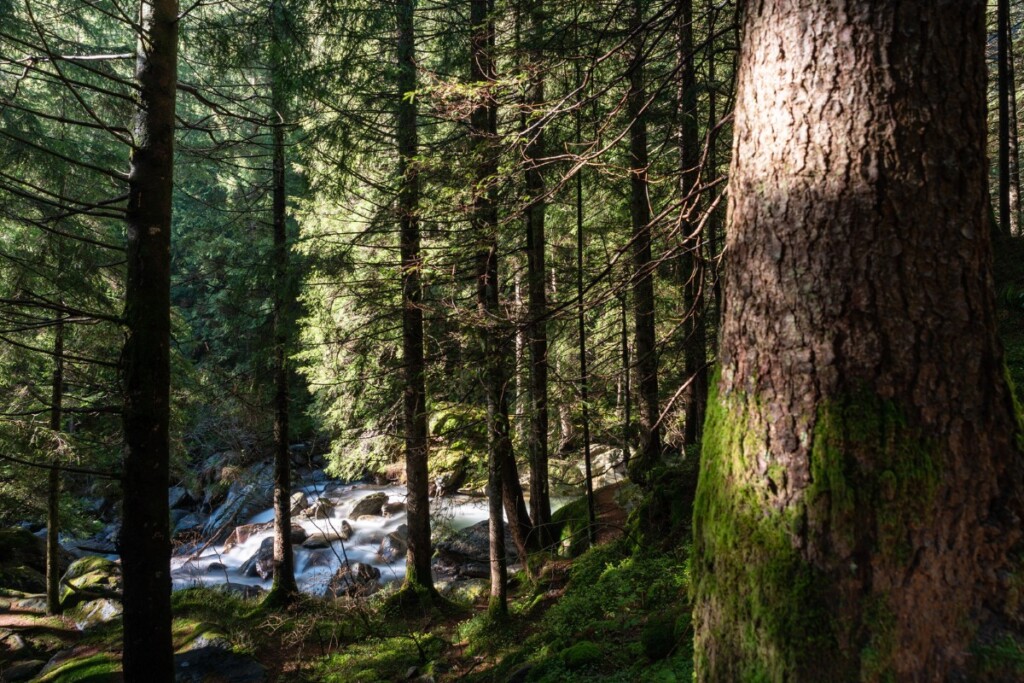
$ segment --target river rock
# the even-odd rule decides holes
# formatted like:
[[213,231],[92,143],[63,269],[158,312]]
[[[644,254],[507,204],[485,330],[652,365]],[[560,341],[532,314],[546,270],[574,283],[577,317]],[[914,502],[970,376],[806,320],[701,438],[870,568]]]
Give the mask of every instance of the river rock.
[[311,549],[324,548],[328,547],[334,542],[339,540],[346,541],[350,539],[353,533],[352,527],[347,520],[343,520],[340,525],[340,529],[336,529],[333,525],[322,531],[311,533],[305,540],[302,545],[307,548]]
[[221,683],[262,683],[267,680],[267,670],[250,656],[228,651],[216,646],[207,646],[176,654],[174,658],[175,676],[175,683],[207,683],[211,681],[217,681]]
[[242,576],[251,577],[257,577],[266,580],[273,576],[274,564],[274,539],[272,536],[263,540],[258,550],[244,563],[239,568],[239,572]]
[[335,559],[335,555],[329,548],[313,550],[309,553],[301,570],[303,573],[313,568],[322,567],[330,568],[333,564]]
[[173,510],[178,509],[188,509],[194,507],[196,502],[187,489],[182,486],[169,487],[168,498],[169,508]]
[[174,525],[174,530],[173,535],[176,537],[192,533],[196,533],[200,532],[207,520],[209,516],[194,512],[192,513],[186,513],[181,516]]
[[382,508],[388,502],[388,495],[382,492],[377,492],[361,499],[354,507],[350,515],[351,518],[356,519],[363,515],[380,516],[382,512]]
[[382,516],[389,517],[406,512],[406,504],[403,502],[398,501],[386,503],[382,506]]
[[235,521],[247,519],[258,512],[273,505],[273,468],[266,465],[250,470],[245,476],[241,476],[230,485],[225,502],[212,513],[204,528],[203,533],[206,538],[213,538],[215,542],[220,541],[228,535]]
[[293,516],[301,513],[304,508],[305,510],[307,503],[306,494],[301,491],[293,493],[290,499],[290,511]]
[[[436,544],[438,570],[445,574],[463,576],[473,576],[477,574],[474,570],[477,565],[489,563],[489,520],[483,520],[476,524],[456,532],[446,539]],[[518,560],[516,548],[507,524],[505,530],[506,561],[511,565]]]
[[326,519],[330,518],[335,507],[334,503],[328,499],[324,498],[320,498],[311,506],[301,512],[302,516],[312,519]]
[[379,580],[381,573],[379,569],[364,563],[357,562],[350,565],[342,564],[332,578],[325,593],[325,597],[332,598],[343,596],[364,596],[372,594],[380,588]]
[[407,542],[396,533],[392,532],[382,540],[378,549],[378,556],[385,562],[390,564],[404,557],[407,551]]
[[[45,592],[46,550],[46,540],[37,536],[22,528],[0,529],[0,586],[26,592]],[[62,570],[68,567],[74,558],[69,552],[60,549],[59,559]]]

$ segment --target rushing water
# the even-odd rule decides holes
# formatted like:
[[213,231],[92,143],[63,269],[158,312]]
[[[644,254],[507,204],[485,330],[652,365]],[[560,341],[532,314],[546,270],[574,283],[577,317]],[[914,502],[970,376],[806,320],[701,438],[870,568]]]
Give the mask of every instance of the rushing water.
[[[310,519],[300,515],[293,516],[293,524],[302,526],[308,535],[340,533],[344,519],[352,526],[352,534],[348,541],[334,541],[328,549],[309,549],[294,544],[296,579],[301,591],[322,596],[330,579],[345,560],[370,564],[380,570],[382,582],[403,579],[405,571],[405,553],[400,553],[390,564],[378,555],[382,539],[407,522],[404,509],[390,516],[362,516],[358,519],[351,519],[350,514],[360,500],[378,491],[387,494],[389,503],[405,502],[405,487],[355,484],[328,487],[327,493],[323,483],[302,488],[307,495],[307,504],[314,504],[318,498],[326,498],[335,505],[329,516],[323,519]],[[272,536],[272,530],[257,533],[225,552],[224,545],[209,546],[196,557],[195,551],[172,558],[172,576],[174,588],[179,589],[198,585],[231,584],[257,585],[268,589],[272,581],[242,575],[239,568],[257,552],[264,540]],[[435,532],[440,528],[461,529],[487,518],[487,503],[484,498],[461,496],[432,500],[432,526]],[[274,510],[270,508],[246,520],[245,524],[265,523],[274,520]]]

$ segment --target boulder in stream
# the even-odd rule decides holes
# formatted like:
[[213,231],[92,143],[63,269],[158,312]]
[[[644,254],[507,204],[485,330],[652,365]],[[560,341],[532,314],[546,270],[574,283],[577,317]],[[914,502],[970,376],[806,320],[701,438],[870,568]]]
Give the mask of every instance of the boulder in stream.
[[401,559],[405,556],[408,547],[406,542],[397,532],[392,532],[385,537],[381,542],[378,551],[378,555],[383,562],[390,564]]
[[239,567],[239,572],[242,576],[249,577],[258,577],[264,580],[272,578],[274,567],[274,538],[271,536],[262,541],[260,547],[255,554]]
[[389,517],[406,512],[406,503],[399,501],[386,503],[382,507],[382,516]]
[[349,564],[343,564],[337,571],[328,585],[325,597],[330,598],[335,598],[343,596],[368,596],[380,589],[379,581],[381,574],[380,570],[373,566],[365,563],[356,562]]
[[388,495],[382,492],[377,492],[361,499],[354,507],[350,515],[351,518],[356,519],[362,515],[381,516],[383,507],[388,501]]
[[338,529],[332,523],[321,530],[308,535],[302,544],[306,548],[313,549],[329,547],[334,541],[346,541],[350,539],[353,533],[352,527],[347,520],[343,520]]
[[310,519],[327,519],[331,517],[335,506],[333,502],[325,498],[319,498],[314,504],[301,512],[301,515]]
[[335,558],[334,552],[327,548],[313,550],[309,553],[301,570],[304,573],[313,568],[324,567],[329,568],[333,565]]
[[290,499],[290,511],[293,516],[300,514],[306,507],[307,503],[306,494],[301,491],[293,493]]

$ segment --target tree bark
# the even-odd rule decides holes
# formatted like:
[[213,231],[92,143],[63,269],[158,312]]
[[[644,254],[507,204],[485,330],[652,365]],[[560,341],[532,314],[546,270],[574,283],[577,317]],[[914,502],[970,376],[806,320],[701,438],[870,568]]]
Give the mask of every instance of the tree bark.
[[[691,220],[683,220],[680,225],[683,252],[679,264],[683,288],[684,323],[682,327],[684,338],[684,378],[689,384],[682,397],[685,404],[684,445],[700,443],[707,401],[708,377],[706,350],[707,342],[703,289],[704,270],[701,256],[702,242],[698,227]],[[679,113],[680,195],[684,202],[683,211],[696,206],[699,198],[691,196],[700,182],[700,157],[696,75],[693,34],[693,0],[680,0],[678,55],[680,68]]]
[[997,70],[998,92],[998,140],[999,216],[1001,231],[1007,235],[1011,234],[1013,220],[1011,211],[1010,146],[1010,95],[1012,88],[1010,72],[1010,55],[1009,0],[997,0]]
[[170,241],[173,179],[178,9],[176,0],[142,0],[140,10],[136,70],[139,104],[134,127],[134,147],[131,161],[127,215],[127,272],[125,317],[128,332],[123,357],[125,401],[124,422],[126,445],[123,479],[123,524],[119,543],[123,569],[124,641],[123,666],[125,681],[172,681],[174,677],[171,636],[169,510],[167,493],[169,464],[170,306]]
[[[55,453],[48,474],[46,566],[46,584],[47,614],[52,615],[60,614],[62,610],[60,602],[60,580],[61,576],[59,535],[60,529],[60,517],[59,513],[61,481],[60,477],[59,456]],[[53,350],[54,364],[51,387],[50,427],[55,436],[61,431],[62,421],[64,358],[64,322],[59,318],[55,326]]]
[[418,152],[418,116],[416,98],[407,94],[416,92],[417,80],[415,57],[415,0],[400,0],[396,9],[398,26],[398,83],[397,134],[400,184],[399,199],[402,270],[403,311],[403,358],[405,373],[404,414],[407,492],[408,547],[405,585],[418,591],[434,592],[431,564],[430,509],[428,487],[428,419],[426,405],[424,344],[419,216],[419,175],[415,159]]
[[492,15],[494,0],[470,0],[471,46],[471,82],[483,90],[478,95],[480,102],[470,116],[470,143],[477,162],[476,177],[471,218],[473,233],[478,241],[477,262],[477,309],[481,320],[479,332],[483,356],[482,379],[487,399],[487,417],[489,452],[488,473],[490,578],[491,582],[489,613],[501,619],[507,615],[507,571],[504,542],[503,498],[505,469],[504,462],[511,449],[506,391],[507,379],[495,326],[500,313],[498,309],[497,212],[494,178],[497,171],[497,160],[494,148],[497,123],[497,106],[490,88],[497,76],[493,59],[494,27]]
[[636,365],[638,374],[638,404],[640,435],[639,451],[631,473],[639,480],[644,481],[648,472],[661,458],[661,445],[659,424],[658,373],[655,327],[654,266],[652,258],[651,212],[648,191],[648,151],[645,76],[645,30],[643,12],[643,0],[633,0],[629,26],[632,34],[633,55],[628,74],[629,86],[627,107],[631,122],[629,133],[630,143],[631,216],[632,228],[634,277],[633,281]]
[[984,3],[754,0],[746,5],[729,192],[730,225],[719,377],[709,408],[695,511],[694,564],[697,680],[704,681],[962,681],[975,629],[1006,601],[999,577],[1020,537],[1022,455],[1019,428],[996,334],[986,198],[985,32]]
[[[548,399],[548,358],[547,323],[548,305],[546,291],[545,183],[540,167],[545,154],[544,132],[542,127],[535,132],[527,132],[531,139],[525,151],[526,159],[525,185],[530,203],[525,211],[525,226],[527,241],[528,277],[528,334],[530,355],[530,397],[532,406],[528,447],[530,466],[530,514],[539,533],[541,545],[547,546],[550,542],[551,511],[548,476],[548,438],[549,422]],[[543,58],[544,20],[544,0],[530,0],[528,50],[531,69],[538,70],[529,89],[527,107],[532,111],[538,110],[544,103],[545,79],[540,70]]]
[[271,87],[273,152],[272,173],[272,206],[274,294],[273,334],[274,338],[274,446],[275,468],[274,497],[275,522],[274,537],[274,576],[272,588],[267,600],[280,606],[291,602],[298,596],[293,548],[291,542],[291,460],[289,448],[289,376],[288,351],[291,332],[294,291],[291,285],[287,228],[287,200],[285,138],[288,112],[283,83],[284,75],[280,55],[284,47],[285,8],[279,0],[275,0],[270,7],[272,27],[271,62]]
[[1009,125],[1008,147],[1009,151],[1009,186],[1010,230],[1012,235],[1019,236],[1021,232],[1020,173],[1019,142],[1019,126],[1016,87],[1015,62],[1012,29],[1008,20],[1007,25],[1007,42]]

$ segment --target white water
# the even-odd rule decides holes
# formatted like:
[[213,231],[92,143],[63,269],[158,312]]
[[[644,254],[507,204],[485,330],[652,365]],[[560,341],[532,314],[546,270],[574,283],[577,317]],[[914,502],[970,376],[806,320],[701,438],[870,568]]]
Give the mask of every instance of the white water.
[[[326,532],[341,532],[342,520],[348,520],[353,532],[349,541],[334,541],[328,551],[307,549],[294,544],[296,579],[302,592],[322,595],[335,572],[345,561],[371,564],[380,570],[382,582],[403,579],[405,571],[405,553],[388,564],[378,554],[381,540],[407,521],[405,510],[388,517],[362,517],[355,521],[348,516],[356,504],[367,496],[381,491],[387,494],[389,503],[405,502],[406,488],[397,486],[376,486],[365,484],[345,485],[325,493],[323,483],[302,488],[310,506],[320,497],[330,499],[335,506],[329,519],[308,519],[300,515],[293,516],[293,524],[302,526],[309,535]],[[188,554],[172,558],[172,578],[174,589],[225,583],[255,585],[270,588],[271,580],[242,576],[238,568],[257,552],[264,539],[273,535],[272,530],[254,535],[225,553],[223,545],[211,546],[198,557]],[[440,528],[462,529],[487,518],[487,499],[462,496],[432,500],[432,527],[435,532]],[[249,524],[273,521],[274,511],[270,508],[243,522]],[[326,560],[326,566],[306,567],[315,554],[315,559]],[[224,568],[212,567],[216,563],[222,564]]]

